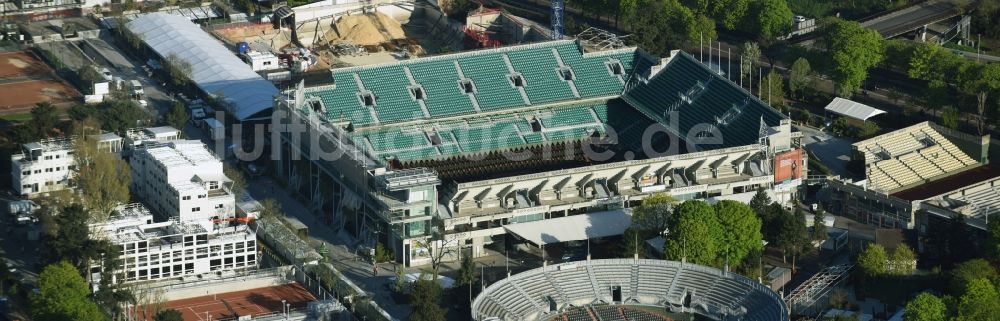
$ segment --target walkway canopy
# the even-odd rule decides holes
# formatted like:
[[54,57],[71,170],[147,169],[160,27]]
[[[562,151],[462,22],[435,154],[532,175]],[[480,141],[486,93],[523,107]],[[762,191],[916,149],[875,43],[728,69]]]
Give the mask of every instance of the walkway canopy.
[[843,98],[836,97],[832,102],[825,107],[826,111],[864,122],[870,118],[880,114],[885,114],[885,111]]
[[539,246],[549,244],[583,240],[623,234],[631,224],[631,209],[619,209],[610,211],[598,212],[530,222],[513,224],[504,226],[507,232],[515,235]]
[[191,66],[189,79],[205,93],[211,95],[221,95],[220,99],[228,103],[228,110],[239,122],[254,118],[269,117],[273,106],[274,96],[278,94],[277,88],[252,70],[250,66],[241,60],[219,42],[185,17],[162,12],[156,12],[142,15],[127,24],[128,29],[137,35],[162,58],[173,56]]

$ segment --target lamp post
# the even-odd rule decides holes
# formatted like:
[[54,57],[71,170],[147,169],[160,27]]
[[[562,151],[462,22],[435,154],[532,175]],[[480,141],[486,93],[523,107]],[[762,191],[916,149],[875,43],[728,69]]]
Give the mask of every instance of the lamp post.
[[282,312],[286,319],[287,319],[286,301],[287,300],[282,299],[281,301],[282,305]]

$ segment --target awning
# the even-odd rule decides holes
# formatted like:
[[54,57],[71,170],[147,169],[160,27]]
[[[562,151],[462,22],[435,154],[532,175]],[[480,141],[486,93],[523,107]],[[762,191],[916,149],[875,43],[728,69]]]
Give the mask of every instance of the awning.
[[870,118],[877,115],[886,113],[885,111],[846,99],[836,97],[832,102],[825,107],[826,111],[836,114],[859,120],[865,121]]
[[229,182],[232,180],[223,174],[224,173],[210,172],[208,173],[199,173],[194,176],[194,181],[201,182]]
[[576,241],[622,234],[631,224],[631,209],[626,209],[616,210],[584,214],[508,225],[504,226],[506,231],[537,245]]

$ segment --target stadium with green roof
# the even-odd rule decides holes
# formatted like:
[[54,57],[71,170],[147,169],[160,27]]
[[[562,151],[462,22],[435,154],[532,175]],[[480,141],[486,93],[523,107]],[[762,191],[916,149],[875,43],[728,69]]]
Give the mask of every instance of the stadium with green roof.
[[[278,98],[276,137],[278,174],[331,224],[371,245],[376,239],[392,248],[398,261],[407,265],[428,264],[434,247],[470,248],[474,255],[483,255],[483,246],[499,235],[511,233],[509,226],[535,223],[557,217],[606,215],[623,212],[652,192],[668,192],[680,200],[742,194],[763,186],[793,194],[798,183],[792,179],[776,180],[775,158],[786,153],[801,154],[786,117],[690,55],[676,50],[667,58],[656,58],[634,47],[599,50],[585,41],[561,40],[411,59],[391,63],[331,69],[331,84],[288,90]],[[799,157],[795,169],[804,170],[805,162]]]

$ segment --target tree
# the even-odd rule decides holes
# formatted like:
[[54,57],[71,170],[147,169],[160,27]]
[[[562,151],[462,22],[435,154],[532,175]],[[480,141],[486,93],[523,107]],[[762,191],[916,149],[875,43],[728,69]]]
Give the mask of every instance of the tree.
[[765,189],[761,187],[757,189],[755,194],[749,203],[750,208],[760,217],[763,218],[765,215],[765,211],[767,211],[769,206],[772,202]]
[[261,218],[266,217],[282,217],[286,216],[279,203],[275,199],[271,198],[268,198],[260,201],[260,205],[259,214]]
[[988,254],[995,260],[1000,261],[1000,221],[994,220],[989,223],[987,231],[988,235],[987,243],[988,249]]
[[191,64],[184,60],[174,53],[171,53],[165,58],[163,66],[171,80],[172,83],[176,86],[186,86],[189,82],[189,75],[191,75],[192,69]]
[[825,241],[828,237],[827,231],[827,227],[825,224],[825,212],[821,206],[815,213],[813,219],[812,229],[810,235],[810,239],[813,241]]
[[646,258],[645,251],[643,251],[643,242],[648,238],[646,234],[632,226],[625,230],[622,236],[623,240],[621,248],[621,253],[620,257],[625,258],[633,258],[637,253],[639,258]]
[[868,244],[868,247],[858,256],[857,263],[865,275],[872,277],[880,276],[886,273],[887,269],[886,269],[888,258],[885,249],[880,244]]
[[184,129],[185,124],[189,121],[190,117],[183,103],[178,101],[173,104],[171,108],[168,112],[164,117],[165,122],[169,125],[177,129],[182,130]]
[[419,278],[413,283],[413,287],[411,293],[411,311],[408,319],[412,321],[438,321],[445,320],[446,311],[440,305],[441,288],[437,281],[436,275],[431,280],[427,280],[425,275],[421,274]]
[[85,85],[91,86],[95,83],[104,81],[103,76],[91,65],[85,65],[78,69],[77,71],[79,78],[83,81]]
[[903,319],[907,321],[935,321],[946,320],[947,308],[942,300],[936,296],[927,292],[923,292],[918,295],[912,300],[906,304]]
[[711,15],[717,21],[727,30],[735,30],[746,16],[749,6],[750,0],[718,0],[709,2]]
[[394,286],[394,290],[398,293],[403,293],[406,283],[405,284],[404,273],[404,269],[402,268],[398,268],[396,269],[395,270],[395,277],[396,277]]
[[392,261],[393,257],[392,253],[380,242],[376,242],[375,255],[373,259],[376,264],[386,262]]
[[976,279],[998,280],[998,271],[986,260],[977,258],[957,264],[951,273],[951,279],[949,283],[949,287],[955,294],[965,293],[968,289],[970,283]]
[[457,273],[456,285],[459,286],[469,285],[474,283],[476,276],[475,263],[470,255],[465,255],[461,262],[460,267]]
[[783,78],[780,74],[772,70],[764,77],[765,81],[761,89],[762,93],[761,98],[766,101],[771,105],[780,107],[785,105],[784,99],[785,99],[784,83]]
[[949,128],[953,129],[957,129],[959,125],[959,121],[960,113],[958,109],[952,106],[946,106],[943,113],[941,114],[942,120],[942,125]]
[[715,263],[719,253],[719,242],[722,232],[722,228],[712,207],[703,201],[695,200],[690,200],[679,205],[675,210],[669,222],[669,233],[666,240],[665,251],[666,258],[672,260],[680,260],[685,257],[688,262],[705,265],[711,265]]
[[224,162],[223,171],[224,175],[230,179],[229,187],[234,196],[236,200],[241,200],[246,193],[247,183],[244,177],[240,171]]
[[749,77],[752,73],[753,69],[753,65],[757,63],[761,55],[761,50],[756,42],[745,42],[742,47],[741,66],[741,78]]
[[97,257],[99,246],[89,239],[89,224],[85,223],[89,220],[89,213],[79,204],[74,203],[63,208],[55,217],[52,223],[56,225],[53,229],[56,234],[44,235],[42,244],[45,249],[42,253],[42,262],[51,263],[62,261],[67,261],[82,270],[91,259]]
[[89,300],[90,291],[85,280],[78,274],[77,269],[67,262],[60,262],[46,267],[38,278],[38,292],[30,297],[32,316],[34,320],[43,321],[62,321],[66,320],[83,321],[104,321],[104,316],[96,304]]
[[441,235],[436,232],[433,237],[414,242],[417,247],[426,249],[431,263],[432,270],[436,275],[439,270],[441,264],[445,258],[451,257],[457,253],[460,245],[456,239],[446,239]]
[[907,73],[911,78],[927,80],[942,79],[940,74],[936,73],[940,69],[935,65],[939,63],[935,59],[939,57],[944,50],[942,47],[934,43],[926,43],[916,46],[911,57]]
[[7,280],[11,280],[13,275],[10,271],[6,257],[4,252],[0,249],[0,296],[5,296],[6,292],[7,292],[6,283]]
[[789,89],[793,97],[800,97],[803,95],[803,91],[807,88],[812,80],[812,72],[810,62],[805,58],[800,56],[791,66],[789,78]]
[[28,123],[30,127],[36,130],[36,137],[44,138],[49,137],[49,133],[54,129],[59,120],[58,109],[50,103],[46,102],[42,102],[37,104],[30,112],[32,118]]
[[957,310],[957,317],[953,320],[960,321],[973,321],[988,320],[993,321],[1000,320],[1000,295],[992,283],[986,279],[976,279],[969,282],[967,289],[959,299]]
[[737,201],[723,200],[713,205],[722,230],[720,242],[721,259],[725,265],[737,265],[748,255],[754,251],[759,251],[763,249],[762,236],[761,232],[762,222],[750,206]]
[[83,201],[92,214],[91,219],[84,222],[101,222],[107,219],[112,212],[118,205],[126,203],[130,200],[129,186],[131,181],[131,173],[128,165],[125,161],[108,151],[99,149],[96,140],[88,132],[97,134],[93,131],[88,131],[88,126],[81,126],[80,133],[74,143],[75,178],[81,192]]
[[797,256],[805,250],[808,239],[808,233],[806,229],[804,211],[797,205],[794,212],[790,214],[786,211],[782,210],[781,214],[777,216],[779,228],[776,240],[776,245],[782,252],[784,261],[787,255],[792,255],[792,267],[793,273],[796,269],[796,263]]
[[901,244],[895,248],[889,258],[889,265],[887,268],[889,274],[896,275],[909,275],[913,273],[915,269],[916,256],[912,249],[907,244]]
[[657,234],[663,233],[668,226],[668,222],[673,208],[677,201],[667,193],[655,193],[642,200],[641,206],[634,208],[632,218],[632,226],[640,230]]
[[129,129],[149,122],[149,116],[135,101],[129,100],[113,100],[101,103],[98,108],[101,112],[97,115],[102,124],[103,129],[115,133],[122,133]]
[[828,47],[834,63],[833,77],[837,85],[837,93],[842,96],[848,96],[858,89],[863,81],[867,78],[868,70],[878,64],[883,59],[884,49],[882,36],[876,31],[862,27],[859,22],[836,20],[833,24],[828,39]]
[[751,3],[751,12],[748,20],[751,24],[752,30],[754,30],[760,38],[771,39],[785,35],[791,27],[793,14],[789,8],[786,0],[762,0]]
[[183,321],[182,314],[178,311],[174,309],[166,309],[162,310],[155,314],[154,321]]

